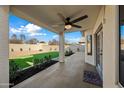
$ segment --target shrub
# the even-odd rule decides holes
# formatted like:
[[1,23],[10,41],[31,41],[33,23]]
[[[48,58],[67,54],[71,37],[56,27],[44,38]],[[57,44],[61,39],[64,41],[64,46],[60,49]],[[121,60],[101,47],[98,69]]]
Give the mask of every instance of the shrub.
[[17,75],[18,76],[17,72],[19,69],[18,65],[17,65],[13,60],[9,62],[9,70],[10,80],[12,80],[16,79]]
[[34,59],[33,62],[34,69],[35,67],[36,69],[41,67],[40,66],[39,64],[41,63],[41,60],[38,59]]
[[69,56],[73,54],[74,54],[72,50],[70,48],[69,50],[65,52],[65,56]]
[[50,54],[49,56],[49,61],[53,60],[52,59],[52,56]]
[[68,56],[69,54],[69,52],[67,50],[65,53],[65,56]]
[[45,62],[49,62],[49,56],[45,56],[44,59]]
[[43,59],[39,59],[40,62],[38,63],[43,63]]
[[35,65],[39,64],[39,59],[34,59],[33,62],[34,67]]
[[70,48],[69,50],[69,54],[72,55],[73,53],[73,52]]
[[77,49],[78,53],[80,50],[78,47]]

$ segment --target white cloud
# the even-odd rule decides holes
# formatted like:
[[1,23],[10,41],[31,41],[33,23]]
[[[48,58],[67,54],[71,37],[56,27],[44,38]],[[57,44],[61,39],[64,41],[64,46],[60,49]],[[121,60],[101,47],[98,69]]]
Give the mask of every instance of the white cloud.
[[44,33],[31,33],[30,36],[46,36],[48,34]]
[[13,34],[17,33],[20,33],[21,31],[17,29],[10,27],[10,32],[15,33]]
[[[82,39],[80,37],[78,38],[67,37],[66,36],[65,41],[67,41],[71,43],[77,43]],[[59,35],[53,35],[53,39],[55,39],[59,40]]]
[[53,39],[59,39],[59,35],[55,35],[54,34]]
[[36,25],[30,23],[24,26],[23,25],[18,28],[14,28],[10,27],[10,32],[14,33],[14,34],[18,33],[22,33],[21,32],[25,34],[28,34],[30,36],[36,36],[40,35],[44,36],[48,34],[40,32],[38,31],[42,30],[42,28]]
[[30,33],[35,33],[42,29],[42,28],[36,25],[30,23],[28,24],[24,27],[21,28],[27,29],[25,30]]
[[82,39],[80,38],[65,38],[65,40],[69,41],[71,43],[77,43]]

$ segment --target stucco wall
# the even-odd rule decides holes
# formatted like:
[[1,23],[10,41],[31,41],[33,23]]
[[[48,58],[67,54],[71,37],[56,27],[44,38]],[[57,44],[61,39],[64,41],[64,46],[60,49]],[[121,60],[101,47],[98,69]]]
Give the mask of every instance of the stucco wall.
[[[52,45],[38,44],[9,44],[9,58],[16,58],[16,57],[28,55],[33,54],[46,52],[59,51],[59,46],[57,45]],[[65,51],[70,49],[74,52],[77,52],[78,47],[80,51],[84,51],[84,47],[81,45],[65,45]],[[22,50],[23,51],[20,50],[21,48]],[[41,50],[43,51],[40,51]]]
[[[119,48],[118,39],[118,31],[119,33],[118,28],[118,6],[105,6],[105,8],[103,7],[100,12],[95,25],[93,29],[94,30],[88,30],[90,31],[86,32],[86,37],[88,33],[89,34],[92,34],[93,39],[92,43],[92,47],[93,51],[92,49],[93,54],[92,56],[88,56],[86,52],[85,57],[85,59],[86,63],[93,64],[91,65],[96,65],[96,61],[95,44],[94,35],[96,32],[98,28],[101,23],[103,24],[103,87],[117,87],[118,75],[119,71],[118,73],[118,65],[119,59],[118,52]],[[88,48],[85,48],[85,52],[87,49]]]
[[86,39],[84,40],[87,40],[87,35],[92,35],[92,55],[87,55],[87,41],[84,42],[86,42],[85,51],[85,62],[92,65],[95,65],[94,56],[94,36],[92,34],[93,29],[92,31],[91,29],[89,30],[85,33],[85,37]]
[[119,20],[118,17],[118,6],[106,6],[105,11],[105,22],[103,26],[103,31],[104,29],[103,36],[103,83],[104,81],[103,86],[106,87],[116,87],[118,75],[119,72],[118,71],[119,56],[118,55],[119,51],[118,53],[119,49],[119,43],[117,42],[119,42],[118,38],[119,40],[118,35],[119,37],[118,20]]
[[[22,56],[33,54],[46,52],[53,51],[59,51],[59,46],[57,45],[52,45],[38,44],[9,44],[9,58],[13,58],[17,57]],[[65,48],[69,47],[69,45],[65,45]],[[22,50],[23,51],[20,50],[21,48]]]
[[0,43],[1,41],[0,48],[0,88],[3,87],[10,87],[8,86],[9,84],[9,67],[8,54],[8,50],[9,52],[8,47],[8,30],[9,32],[8,27],[9,29],[8,25],[9,27],[8,22],[8,17],[9,7],[7,6],[0,6]]
[[70,49],[74,52],[77,52],[79,48],[79,52],[80,51],[84,52],[85,51],[85,47],[82,45],[71,45],[65,49],[65,51]]
[[[104,9],[104,7],[102,7],[98,15],[98,17],[94,26],[93,29],[88,29],[90,30],[86,31],[85,36],[86,39],[87,35],[91,34],[92,36],[92,55],[87,55],[87,52],[85,52],[85,62],[95,66],[96,64],[96,54],[95,56],[96,52],[96,48],[95,44],[96,44],[95,40],[95,36],[94,35],[96,32],[100,24],[103,23]],[[86,46],[85,51],[87,51],[87,47]],[[86,43],[87,45],[87,40]]]

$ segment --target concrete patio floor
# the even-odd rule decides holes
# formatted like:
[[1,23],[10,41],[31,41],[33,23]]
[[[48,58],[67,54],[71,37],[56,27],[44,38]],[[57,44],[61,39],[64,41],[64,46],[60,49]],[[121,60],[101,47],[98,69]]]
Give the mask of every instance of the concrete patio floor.
[[76,53],[72,55],[69,57],[65,58],[65,63],[59,63],[59,62],[53,65],[45,70],[42,71],[28,79],[13,87],[18,88],[98,88],[98,86],[95,86],[95,85],[84,82],[83,81],[83,71],[85,70],[89,70],[96,71],[94,67],[85,63],[84,62],[84,53],[82,52],[76,52]]

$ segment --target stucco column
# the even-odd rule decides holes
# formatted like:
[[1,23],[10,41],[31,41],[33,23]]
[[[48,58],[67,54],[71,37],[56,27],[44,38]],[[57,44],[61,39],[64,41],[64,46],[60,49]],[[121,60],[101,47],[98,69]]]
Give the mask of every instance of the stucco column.
[[65,58],[64,49],[64,32],[60,32],[62,33],[59,33],[59,62],[64,62],[64,56]]
[[8,36],[9,26],[8,22],[9,20],[8,21],[9,13],[9,6],[0,6],[0,88],[3,87],[9,87],[9,62],[8,58],[9,58],[8,54],[9,54]]

